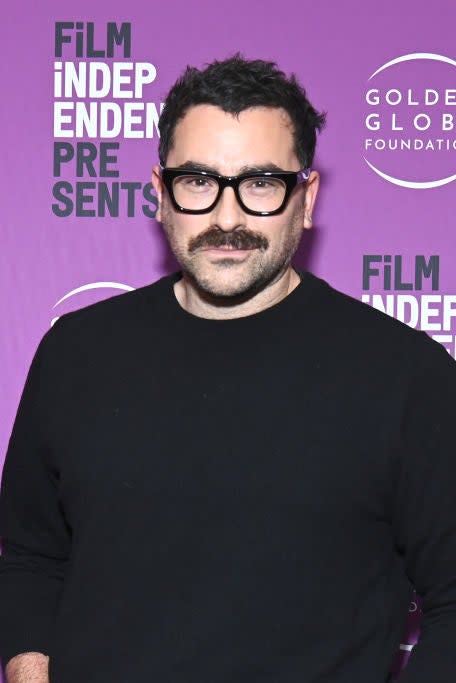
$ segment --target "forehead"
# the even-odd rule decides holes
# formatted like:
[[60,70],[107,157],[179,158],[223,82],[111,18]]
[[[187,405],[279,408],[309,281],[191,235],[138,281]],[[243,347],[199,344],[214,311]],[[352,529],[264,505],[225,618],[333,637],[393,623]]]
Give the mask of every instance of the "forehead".
[[178,166],[189,160],[202,163],[215,168],[225,174],[236,173],[238,169],[247,166],[273,163],[287,170],[298,170],[299,164],[294,151],[293,127],[287,112],[280,108],[254,107],[244,110],[238,115],[230,114],[213,105],[198,105],[190,108],[176,126],[173,144],[167,159],[167,166]]

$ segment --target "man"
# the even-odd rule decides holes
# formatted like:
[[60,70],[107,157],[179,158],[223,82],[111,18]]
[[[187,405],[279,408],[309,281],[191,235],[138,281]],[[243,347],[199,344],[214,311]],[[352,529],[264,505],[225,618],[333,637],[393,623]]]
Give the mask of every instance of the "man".
[[453,428],[456,393],[456,366],[443,349],[429,338],[336,291],[319,278],[291,266],[303,229],[310,229],[319,178],[311,169],[316,133],[324,122],[293,77],[288,80],[274,64],[235,57],[200,70],[189,69],[170,91],[161,120],[160,163],[152,169],[161,223],[182,271],[149,286],[62,317],[40,344],[28,377],[6,458],[0,512],[4,551],[0,566],[1,652],[9,683],[134,683],[165,682],[385,683],[400,641],[413,585],[423,597],[423,633],[403,677],[404,683],[450,683],[456,677],[456,475]]

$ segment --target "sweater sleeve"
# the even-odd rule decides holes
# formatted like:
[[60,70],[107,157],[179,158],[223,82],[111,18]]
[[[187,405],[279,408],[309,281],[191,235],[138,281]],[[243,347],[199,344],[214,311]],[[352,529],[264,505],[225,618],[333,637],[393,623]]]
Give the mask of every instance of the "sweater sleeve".
[[33,651],[48,654],[52,630],[60,595],[70,543],[70,534],[58,501],[57,474],[46,464],[48,423],[51,374],[50,341],[54,334],[51,329],[43,338],[33,359],[23,391],[5,459],[0,495],[0,533],[3,554],[0,558],[0,658],[3,666],[14,656],[20,653]]
[[408,577],[422,599],[423,615],[420,638],[400,679],[402,683],[448,683],[456,680],[456,363],[443,348],[423,334],[419,340],[421,350],[414,360],[414,376],[409,388],[407,403],[403,416],[400,453],[401,465],[397,484],[395,513],[393,522],[397,545],[403,557]]

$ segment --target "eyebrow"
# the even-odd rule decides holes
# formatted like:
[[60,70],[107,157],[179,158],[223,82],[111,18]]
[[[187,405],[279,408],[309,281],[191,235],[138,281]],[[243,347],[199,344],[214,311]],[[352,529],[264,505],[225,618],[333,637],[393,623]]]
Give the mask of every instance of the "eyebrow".
[[[287,172],[282,168],[273,163],[265,163],[267,164],[253,165],[245,165],[240,168],[237,175],[240,175],[248,173],[263,172]],[[195,171],[204,171],[208,173],[212,173],[218,175],[222,175],[219,170],[203,163],[188,160],[176,167],[180,169],[187,169]]]

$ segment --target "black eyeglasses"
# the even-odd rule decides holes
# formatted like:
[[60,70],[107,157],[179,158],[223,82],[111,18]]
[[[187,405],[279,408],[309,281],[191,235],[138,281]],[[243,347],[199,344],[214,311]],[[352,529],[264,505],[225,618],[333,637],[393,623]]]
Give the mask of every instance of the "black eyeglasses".
[[192,214],[202,214],[210,212],[214,209],[226,187],[232,187],[238,202],[244,212],[251,215],[260,216],[269,216],[278,214],[283,211],[293,191],[296,186],[307,181],[310,174],[310,169],[302,169],[296,172],[288,172],[262,171],[246,173],[236,176],[225,176],[205,171],[198,171],[182,168],[166,168],[160,167],[162,179],[175,209],[183,213]]

